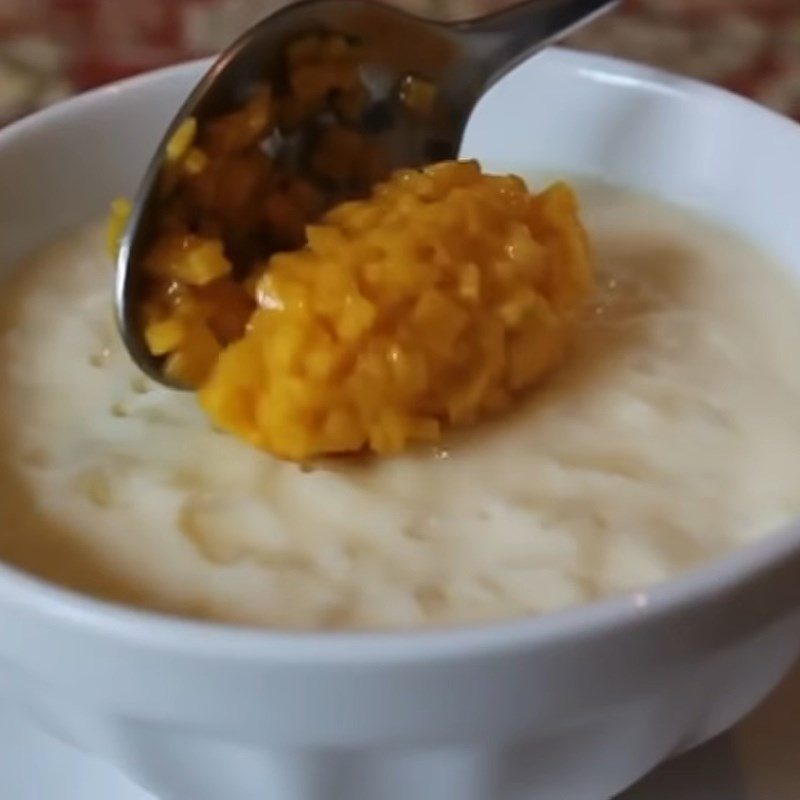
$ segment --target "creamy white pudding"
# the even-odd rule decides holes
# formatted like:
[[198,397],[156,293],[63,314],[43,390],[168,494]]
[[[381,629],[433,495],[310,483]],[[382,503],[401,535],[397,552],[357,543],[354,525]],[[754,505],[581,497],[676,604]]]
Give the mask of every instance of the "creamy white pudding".
[[212,429],[191,394],[169,391],[142,378],[127,356],[113,327],[110,293],[111,269],[98,228],[72,235],[30,259],[5,285],[0,314],[0,557],[53,581],[104,597],[178,614],[281,628],[390,628],[440,625],[536,614],[662,580],[767,533],[800,513],[800,288],[767,255],[713,224],[652,199],[608,187],[582,186],[583,213],[596,253],[600,288],[566,364],[512,415],[450,438],[444,447],[382,460],[325,462],[306,472]]

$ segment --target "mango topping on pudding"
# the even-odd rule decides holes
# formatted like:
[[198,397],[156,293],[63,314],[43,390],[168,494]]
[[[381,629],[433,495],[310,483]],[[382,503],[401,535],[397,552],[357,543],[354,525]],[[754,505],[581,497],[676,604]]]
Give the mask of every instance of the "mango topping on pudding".
[[578,220],[574,195],[562,183],[533,196],[519,178],[484,175],[475,162],[446,162],[418,171],[401,171],[376,188],[370,199],[339,205],[307,229],[308,245],[301,250],[273,255],[255,285],[258,305],[243,337],[223,351],[199,393],[201,404],[219,426],[281,457],[300,460],[324,454],[357,452],[366,449],[382,454],[398,453],[415,441],[437,441],[447,425],[467,425],[505,409],[562,359],[575,320],[592,284],[585,236]]
[[[201,405],[218,426],[281,458],[301,461],[325,455],[371,452],[381,455],[399,453],[414,443],[438,441],[447,427],[471,425],[506,409],[561,361],[593,281],[588,245],[573,192],[564,182],[533,194],[519,177],[486,175],[475,161],[449,161],[386,176],[379,145],[351,124],[365,100],[353,49],[341,37],[313,36],[296,43],[287,52],[288,85],[278,94],[267,85],[256,89],[242,107],[202,125],[187,119],[168,141],[157,235],[142,263],[148,281],[139,316],[149,352],[162,358],[165,377],[197,390]],[[282,134],[310,124],[316,129],[304,170],[291,169],[263,145],[276,130]],[[432,102],[427,86],[401,86],[398,102],[415,113]],[[131,207],[119,200],[113,205],[108,238],[113,250]]]

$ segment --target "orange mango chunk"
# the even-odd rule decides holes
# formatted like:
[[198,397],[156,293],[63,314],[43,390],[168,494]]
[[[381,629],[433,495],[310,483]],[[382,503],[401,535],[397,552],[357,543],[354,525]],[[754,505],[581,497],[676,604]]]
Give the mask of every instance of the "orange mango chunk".
[[415,443],[438,441],[448,427],[469,425],[504,411],[562,361],[593,282],[589,247],[572,190],[562,182],[534,195],[518,177],[485,175],[475,162],[446,162],[420,170],[401,170],[374,190],[371,198],[337,205],[309,230],[306,248],[273,256],[259,274],[253,292],[259,304],[242,338],[223,349],[199,392],[200,403],[218,426],[282,458],[301,461],[320,456],[370,451],[382,455],[399,453]]

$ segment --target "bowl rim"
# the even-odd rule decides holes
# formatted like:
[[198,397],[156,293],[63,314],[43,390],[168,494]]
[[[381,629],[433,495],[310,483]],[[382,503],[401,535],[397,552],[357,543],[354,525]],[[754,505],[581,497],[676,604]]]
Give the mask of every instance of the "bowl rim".
[[[335,665],[428,662],[458,658],[471,654],[504,654],[553,645],[589,635],[656,620],[685,611],[693,606],[721,601],[737,589],[759,581],[791,556],[800,553],[800,517],[772,533],[653,586],[538,615],[481,623],[404,630],[298,631],[254,627],[181,617],[104,600],[58,585],[0,561],[0,603],[23,609],[47,622],[71,627],[113,642],[184,656],[242,661],[307,662]],[[554,46],[535,57],[556,66],[602,80],[631,81],[652,91],[711,99],[740,107],[743,113],[755,113],[793,130],[800,138],[800,124],[733,92],[673,73],[610,56]],[[65,116],[80,115],[84,110],[157,81],[197,77],[214,61],[206,57],[154,70],[95,89],[38,111],[0,131],[0,149],[38,127],[54,124]]]

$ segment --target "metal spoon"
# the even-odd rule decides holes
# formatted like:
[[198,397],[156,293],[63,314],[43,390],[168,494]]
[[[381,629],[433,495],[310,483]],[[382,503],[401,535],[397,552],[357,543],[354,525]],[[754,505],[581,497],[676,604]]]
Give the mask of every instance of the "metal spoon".
[[[131,357],[144,372],[158,381],[173,386],[162,373],[160,360],[150,354],[144,342],[137,311],[144,279],[140,265],[154,235],[159,199],[157,190],[168,140],[187,117],[195,117],[201,127],[204,121],[241,106],[250,88],[278,74],[284,45],[302,35],[323,30],[341,34],[358,41],[362,77],[371,97],[360,124],[366,132],[383,134],[392,168],[410,167],[457,157],[462,136],[475,104],[490,86],[527,57],[614,7],[619,0],[526,0],[500,12],[469,21],[445,23],[426,20],[371,0],[304,0],[277,11],[254,26],[222,54],[177,113],[153,159],[140,186],[126,230],[122,238],[117,261],[115,300],[118,327]],[[396,113],[398,87],[411,76],[435,84],[438,112],[425,121]]]

